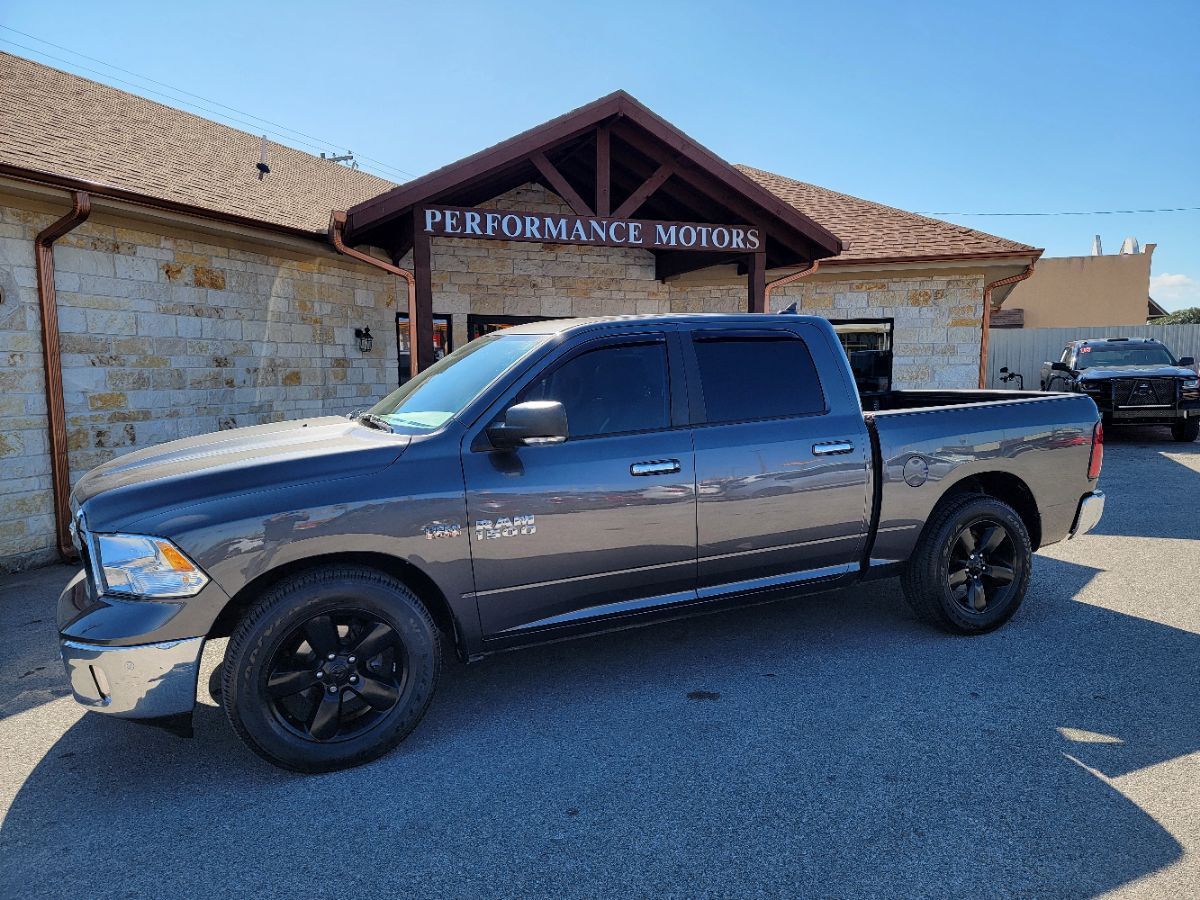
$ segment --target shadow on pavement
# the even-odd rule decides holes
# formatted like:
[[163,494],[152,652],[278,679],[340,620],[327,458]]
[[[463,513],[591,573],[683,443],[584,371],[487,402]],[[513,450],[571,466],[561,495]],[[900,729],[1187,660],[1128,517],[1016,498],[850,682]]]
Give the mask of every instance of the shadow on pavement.
[[919,627],[903,607],[895,582],[504,655],[470,668],[449,665],[429,716],[400,750],[360,770],[306,778],[273,770],[241,747],[215,707],[201,706],[193,742],[88,713],[65,732],[26,779],[0,831],[1,892],[99,896],[299,893],[544,894],[1085,896],[1119,886],[1177,860],[1181,848],[1157,823],[1090,770],[1114,777],[1200,748],[1197,635],[1075,601],[1097,570],[1039,555],[1027,605],[1007,628],[983,638],[953,638]]

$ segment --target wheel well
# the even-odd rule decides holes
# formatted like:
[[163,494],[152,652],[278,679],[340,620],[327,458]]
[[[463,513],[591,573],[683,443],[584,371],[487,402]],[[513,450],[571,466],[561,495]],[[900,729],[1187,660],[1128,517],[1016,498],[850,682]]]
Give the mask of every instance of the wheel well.
[[940,502],[971,493],[986,494],[1009,504],[1021,518],[1029,533],[1032,548],[1036,551],[1040,547],[1041,533],[1040,513],[1032,491],[1019,477],[1005,472],[987,472],[970,476],[954,484],[943,496]]
[[207,636],[213,638],[230,636],[240,619],[267,590],[284,579],[301,572],[333,564],[365,566],[384,572],[398,579],[414,592],[425,605],[437,626],[454,645],[460,658],[464,658],[465,648],[457,622],[444,594],[426,574],[405,560],[379,553],[361,552],[357,553],[340,553],[310,557],[280,566],[250,581],[233,596],[214,622]]

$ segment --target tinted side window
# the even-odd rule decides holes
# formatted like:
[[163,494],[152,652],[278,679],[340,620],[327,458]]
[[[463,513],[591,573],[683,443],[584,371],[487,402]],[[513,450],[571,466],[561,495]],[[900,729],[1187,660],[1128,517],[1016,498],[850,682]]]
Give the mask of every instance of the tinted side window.
[[795,337],[750,337],[708,338],[697,335],[695,343],[708,422],[731,422],[825,412],[825,402],[815,365],[803,341]]
[[667,350],[665,342],[655,341],[602,347],[576,356],[539,378],[526,388],[518,400],[557,400],[565,406],[570,439],[618,433],[667,429],[670,425]]

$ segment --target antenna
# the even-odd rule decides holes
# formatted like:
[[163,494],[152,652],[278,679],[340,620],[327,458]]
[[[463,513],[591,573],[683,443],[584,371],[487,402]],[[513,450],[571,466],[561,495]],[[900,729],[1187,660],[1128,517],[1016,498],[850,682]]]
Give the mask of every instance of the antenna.
[[267,140],[266,135],[262,135],[260,146],[260,160],[256,166],[258,173],[258,178],[261,182],[265,175],[269,173]]
[[321,158],[334,163],[350,163],[349,168],[358,169],[358,164],[354,160],[354,156],[353,152],[348,150],[346,154],[342,155],[327,155],[323,151],[320,155]]

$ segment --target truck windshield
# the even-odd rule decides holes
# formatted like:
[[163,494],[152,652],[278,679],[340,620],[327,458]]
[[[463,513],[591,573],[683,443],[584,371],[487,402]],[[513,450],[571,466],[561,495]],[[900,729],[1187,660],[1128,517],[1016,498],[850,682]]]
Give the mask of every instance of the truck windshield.
[[1116,346],[1093,345],[1081,347],[1077,355],[1076,369],[1163,365],[1173,365],[1175,361],[1170,353],[1165,347],[1152,345]]
[[367,414],[383,420],[398,434],[420,434],[435,431],[460,412],[486,388],[517,362],[545,340],[547,336],[534,334],[508,335],[497,333],[475,339],[442,359],[401,386],[370,409]]

